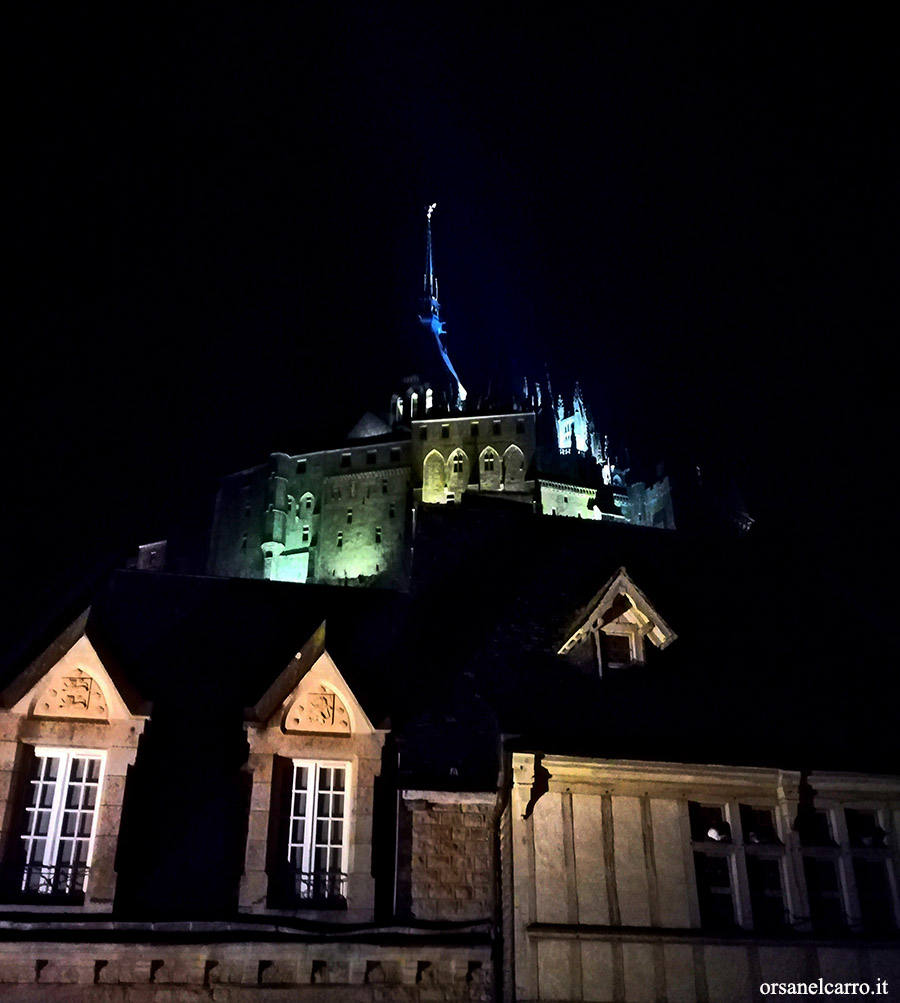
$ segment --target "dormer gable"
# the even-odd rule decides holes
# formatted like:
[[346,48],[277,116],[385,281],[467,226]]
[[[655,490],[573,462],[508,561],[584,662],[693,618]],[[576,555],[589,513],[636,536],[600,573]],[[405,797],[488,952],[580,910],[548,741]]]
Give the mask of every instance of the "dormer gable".
[[146,720],[150,709],[123,680],[116,682],[86,633],[87,612],[77,620],[16,678],[12,680],[0,696],[0,708],[16,716],[39,719],[83,721],[87,723],[108,723]]
[[584,654],[588,644],[602,676],[603,669],[633,664],[642,664],[645,660],[645,643],[647,639],[660,650],[667,648],[677,636],[634,582],[624,567],[619,569],[589,605],[587,615],[579,619],[578,625],[558,650],[560,656]]
[[245,711],[245,721],[250,727],[265,728],[279,727],[285,734],[328,734],[341,735],[372,734],[377,731],[324,645],[325,627],[324,622],[285,668],[256,704]]

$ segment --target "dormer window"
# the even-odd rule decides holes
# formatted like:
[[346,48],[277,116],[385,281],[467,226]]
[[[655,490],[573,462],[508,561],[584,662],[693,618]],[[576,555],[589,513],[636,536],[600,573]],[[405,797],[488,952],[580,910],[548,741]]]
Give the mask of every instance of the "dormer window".
[[590,612],[559,650],[558,655],[570,655],[585,666],[593,659],[600,674],[605,670],[644,662],[647,641],[663,650],[676,639],[676,635],[660,616],[643,593],[622,568],[605,586],[589,606]]
[[291,810],[287,849],[288,879],[287,895],[297,907],[307,906],[315,908],[342,906],[346,904],[347,857],[350,813],[349,794],[350,763],[319,762],[294,759],[291,795]]
[[23,830],[21,835],[23,868],[19,889],[24,897],[50,901],[57,899],[82,901],[87,884],[93,848],[105,753],[66,749],[36,748],[26,795]]

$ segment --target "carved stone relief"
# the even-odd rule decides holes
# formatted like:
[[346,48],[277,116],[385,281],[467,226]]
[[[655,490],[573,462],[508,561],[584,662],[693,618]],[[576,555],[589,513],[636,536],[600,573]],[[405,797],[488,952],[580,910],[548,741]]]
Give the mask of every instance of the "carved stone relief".
[[284,725],[285,731],[323,731],[350,734],[349,714],[341,699],[332,691],[321,685],[302,691],[298,695],[286,714]]
[[36,702],[33,715],[58,718],[83,718],[108,720],[108,702],[97,680],[82,668],[64,670],[55,676]]

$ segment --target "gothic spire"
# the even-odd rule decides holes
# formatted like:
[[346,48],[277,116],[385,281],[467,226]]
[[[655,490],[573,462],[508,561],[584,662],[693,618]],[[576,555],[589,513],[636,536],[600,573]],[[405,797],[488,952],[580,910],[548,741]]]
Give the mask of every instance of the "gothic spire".
[[445,327],[440,317],[440,304],[438,298],[438,283],[434,272],[431,221],[433,213],[436,208],[436,202],[426,207],[426,254],[423,297],[419,319],[422,324],[430,328],[435,338],[437,346],[443,362],[456,386],[457,406],[461,406],[466,399],[467,394],[450,359],[444,339]]

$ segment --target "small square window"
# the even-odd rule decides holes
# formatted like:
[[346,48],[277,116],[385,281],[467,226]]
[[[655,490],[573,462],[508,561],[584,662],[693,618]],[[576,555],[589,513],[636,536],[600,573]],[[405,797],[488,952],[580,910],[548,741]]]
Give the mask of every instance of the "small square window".
[[768,808],[755,808],[741,803],[740,808],[741,824],[744,842],[751,844],[780,844],[775,827],[772,810]]
[[428,427],[423,425],[419,430],[419,437],[421,441],[426,441],[428,437]]
[[391,503],[389,509],[389,516],[391,519],[395,518],[396,512],[396,508],[395,504]]
[[479,422],[471,422],[471,435],[473,438],[477,438],[479,433]]
[[375,465],[377,458],[377,452],[374,450],[368,450],[366,456],[366,461],[367,465]]
[[341,461],[341,468],[349,468],[351,465],[351,454],[348,452],[342,454]]
[[696,842],[731,842],[730,828],[725,820],[724,809],[722,805],[708,805],[695,802],[689,802],[689,813],[692,839]]
[[343,543],[343,533],[339,532],[337,535],[337,547],[342,549]]
[[516,431],[518,435],[524,434],[525,430],[525,422],[524,418],[516,418]]
[[885,832],[878,824],[877,813],[873,810],[848,809],[845,812],[849,840],[851,847],[862,848],[885,847]]
[[497,436],[501,434],[502,429],[501,420],[493,420],[492,427],[493,435]]
[[808,812],[800,817],[798,826],[801,844],[805,846],[836,846],[832,833],[829,812],[822,810]]
[[443,424],[441,427],[441,438],[449,438],[450,432],[450,428],[449,424]]
[[302,474],[306,472],[307,465],[307,461],[304,457],[304,459],[300,459],[297,463],[297,473]]
[[353,516],[352,509],[347,508],[347,525],[352,524],[353,518]]
[[390,453],[390,458],[391,462],[399,462],[401,453],[399,445],[391,448]]
[[381,543],[382,537],[382,531],[380,526],[375,526],[375,543]]

